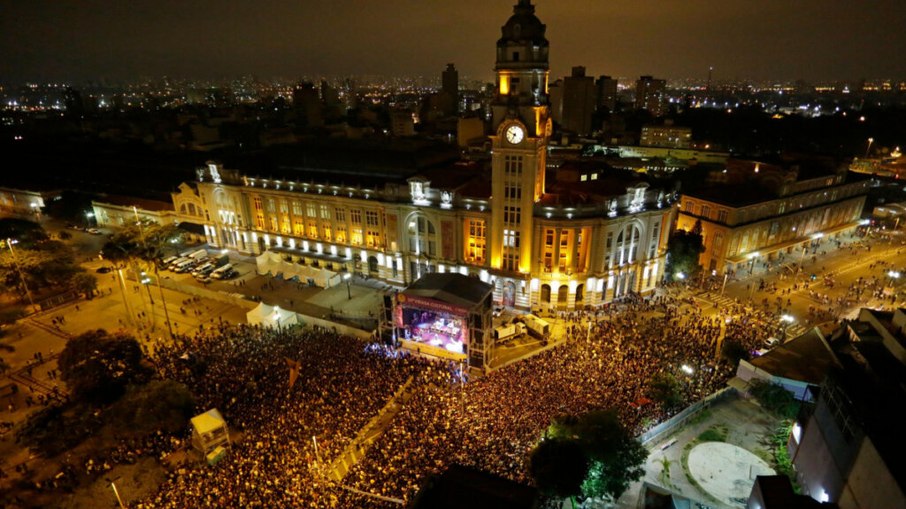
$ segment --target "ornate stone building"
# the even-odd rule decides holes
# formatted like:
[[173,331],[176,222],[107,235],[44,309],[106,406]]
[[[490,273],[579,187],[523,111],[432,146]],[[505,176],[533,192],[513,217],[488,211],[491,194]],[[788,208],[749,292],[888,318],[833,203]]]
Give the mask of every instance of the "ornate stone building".
[[826,161],[805,161],[786,164],[768,164],[756,161],[729,160],[723,170],[712,173],[711,184],[682,195],[677,225],[678,229],[691,230],[700,223],[705,250],[700,257],[700,263],[705,269],[722,274],[726,271],[749,270],[757,263],[789,255],[789,263],[798,263],[811,248],[827,239],[853,230],[858,227],[871,181],[869,176],[851,173]]
[[493,105],[491,169],[465,162],[401,168],[391,172],[369,168],[368,162],[352,169],[324,171],[309,167],[274,178],[251,177],[213,162],[198,170],[197,186],[183,186],[173,196],[176,210],[190,203],[204,207],[206,234],[211,245],[256,254],[268,249],[277,250],[293,261],[355,272],[403,287],[428,272],[459,272],[492,284],[496,305],[529,310],[596,306],[632,292],[651,292],[663,275],[666,244],[673,215],[673,193],[655,188],[628,171],[559,169],[549,184],[546,160],[551,126],[548,93],[548,45],[545,30],[529,0],[519,0],[497,43],[497,95]]

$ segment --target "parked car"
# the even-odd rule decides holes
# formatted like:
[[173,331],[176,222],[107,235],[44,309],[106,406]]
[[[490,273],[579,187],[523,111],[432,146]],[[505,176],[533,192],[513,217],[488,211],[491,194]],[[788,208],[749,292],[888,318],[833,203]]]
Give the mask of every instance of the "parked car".
[[97,269],[96,268],[96,273],[102,274],[106,274],[112,272],[112,268],[108,266],[102,266]]
[[100,235],[101,233],[101,231],[99,229],[95,228],[90,228],[86,230],[89,233],[95,235]]

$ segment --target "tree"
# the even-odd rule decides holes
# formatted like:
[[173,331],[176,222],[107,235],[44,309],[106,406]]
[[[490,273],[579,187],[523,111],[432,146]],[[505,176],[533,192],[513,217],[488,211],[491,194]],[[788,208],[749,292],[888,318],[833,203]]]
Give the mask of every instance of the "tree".
[[781,385],[772,383],[762,380],[752,380],[751,385],[750,392],[756,399],[762,407],[778,416],[788,419],[794,419],[798,412],[798,406],[795,397]]
[[0,252],[0,285],[8,290],[17,289],[24,293],[22,286],[22,278],[24,278],[29,289],[33,292],[40,292],[42,289],[67,286],[74,274],[80,270],[76,264],[71,250],[59,241],[44,240],[33,242],[19,242],[10,250],[5,238],[2,238],[3,248]]
[[117,399],[125,392],[127,385],[143,383],[149,379],[151,371],[143,362],[143,355],[138,342],[133,337],[121,333],[110,335],[102,329],[87,332],[69,341],[60,355],[58,362],[61,376],[76,399],[93,403],[107,403]]
[[654,375],[649,381],[648,396],[653,400],[661,404],[664,408],[669,409],[675,408],[682,403],[683,396],[682,393],[682,387],[678,380],[670,373],[661,372]]
[[551,429],[556,437],[576,440],[590,461],[589,473],[582,488],[583,495],[590,497],[608,497],[615,500],[635,481],[644,476],[644,465],[648,452],[636,438],[623,426],[615,410],[599,410],[581,416],[558,420]]
[[81,272],[77,272],[73,277],[71,282],[73,289],[84,295],[86,299],[92,297],[97,288],[97,278],[92,274],[83,271]]
[[536,486],[540,492],[546,495],[560,497],[570,497],[580,494],[582,484],[586,477],[589,467],[589,461],[579,442],[575,440],[564,438],[551,438],[542,440],[530,454],[529,469]]
[[142,437],[158,431],[166,433],[175,433],[184,429],[189,418],[194,414],[195,406],[194,396],[184,384],[170,380],[153,380],[144,385],[130,387],[126,393],[109,411],[117,435],[127,437]]
[[672,281],[679,274],[683,274],[687,277],[692,277],[701,270],[699,263],[700,254],[704,252],[703,240],[700,223],[697,222],[693,231],[678,230],[671,235],[668,245],[666,277]]
[[738,365],[741,360],[748,360],[751,356],[747,348],[738,339],[732,338],[725,338],[721,346],[721,357],[733,366]]

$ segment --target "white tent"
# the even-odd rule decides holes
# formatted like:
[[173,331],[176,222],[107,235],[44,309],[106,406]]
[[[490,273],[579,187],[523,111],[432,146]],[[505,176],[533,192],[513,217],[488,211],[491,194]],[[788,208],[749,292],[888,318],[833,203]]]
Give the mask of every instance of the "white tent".
[[203,453],[207,454],[216,448],[222,446],[230,447],[230,442],[228,430],[225,420],[217,409],[211,409],[190,419],[193,429],[192,442],[194,447]]
[[255,308],[247,312],[247,319],[248,323],[255,325],[259,324],[263,326],[288,326],[303,323],[298,315],[291,311],[283,309],[278,306],[270,306],[262,302]]
[[301,282],[306,282],[309,278],[313,280],[317,286],[324,287],[330,287],[339,284],[342,280],[340,276],[335,272],[325,269],[302,265],[285,260],[282,254],[274,251],[267,251],[256,257],[257,272],[261,275],[270,273],[274,276],[282,274],[284,279],[290,279],[297,276]]

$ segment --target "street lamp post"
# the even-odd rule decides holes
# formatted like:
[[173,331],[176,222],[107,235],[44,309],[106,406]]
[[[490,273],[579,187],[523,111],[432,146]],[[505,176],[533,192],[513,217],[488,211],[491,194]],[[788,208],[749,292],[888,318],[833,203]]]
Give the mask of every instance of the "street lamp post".
[[10,251],[21,282],[33,312],[36,310],[32,295],[27,285],[26,279],[22,273],[20,263],[19,265],[18,257],[13,248],[12,245],[19,242],[15,239],[7,238],[7,245]]
[[91,219],[95,217],[94,213],[90,211],[85,212],[86,222],[86,228],[90,228],[92,226],[91,221]]
[[348,273],[344,274],[343,279],[346,283],[347,289],[347,296],[348,300],[351,300],[351,291],[350,286],[351,274]]
[[871,137],[869,138],[868,139],[868,144],[866,149],[865,158],[868,158],[871,146],[873,143],[875,138]]

